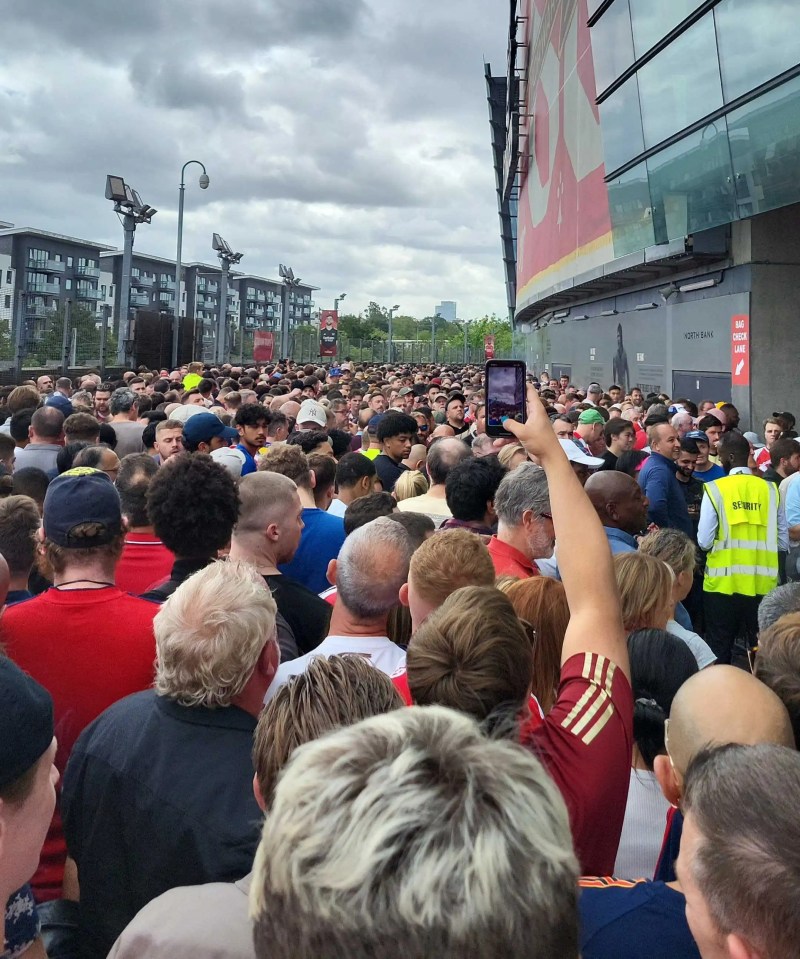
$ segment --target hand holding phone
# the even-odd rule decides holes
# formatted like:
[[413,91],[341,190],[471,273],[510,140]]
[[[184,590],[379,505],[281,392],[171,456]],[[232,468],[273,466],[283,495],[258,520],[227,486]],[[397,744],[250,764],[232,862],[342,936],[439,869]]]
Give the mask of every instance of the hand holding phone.
[[491,360],[486,363],[485,374],[486,418],[486,431],[489,436],[498,437],[508,437],[514,434],[504,425],[510,420],[520,424],[524,423],[527,417],[526,396],[526,366],[523,361],[513,360]]

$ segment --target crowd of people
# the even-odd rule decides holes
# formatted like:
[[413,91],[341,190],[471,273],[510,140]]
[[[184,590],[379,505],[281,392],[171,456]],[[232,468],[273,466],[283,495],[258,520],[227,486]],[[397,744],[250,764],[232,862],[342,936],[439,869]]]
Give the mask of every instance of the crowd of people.
[[800,442],[791,413],[777,413],[749,433],[732,403],[681,399],[528,372],[527,422],[508,422],[506,438],[487,436],[483,368],[376,366],[347,360],[336,367],[297,363],[127,371],[115,379],[42,377],[0,390],[0,870],[6,957],[63,959],[524,959],[794,959],[800,952],[800,754]]

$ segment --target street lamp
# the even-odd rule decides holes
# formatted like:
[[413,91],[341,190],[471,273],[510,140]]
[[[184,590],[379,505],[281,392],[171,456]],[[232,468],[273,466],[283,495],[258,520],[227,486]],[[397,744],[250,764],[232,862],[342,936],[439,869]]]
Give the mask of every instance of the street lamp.
[[181,300],[181,272],[182,240],[184,205],[185,186],[184,179],[185,169],[192,164],[197,164],[202,167],[203,172],[199,178],[199,185],[201,189],[207,189],[210,181],[203,162],[195,160],[191,160],[183,165],[181,172],[181,181],[179,187],[178,222],[177,241],[176,268],[176,306],[174,316],[172,344],[172,369],[178,368],[180,310]]
[[343,293],[338,296],[340,297],[334,299],[334,310],[337,314],[338,318],[338,310],[339,304],[342,300],[346,298],[347,294]]
[[388,362],[392,363],[393,343],[392,345],[393,335],[393,315],[400,309],[399,305],[395,305],[389,309],[388,324]]
[[124,230],[124,245],[120,286],[119,311],[119,336],[117,361],[123,367],[132,352],[132,343],[130,337],[130,294],[132,255],[136,225],[142,223],[150,223],[157,210],[143,203],[139,194],[119,176],[107,175],[105,198],[114,201],[114,211],[121,217]]
[[226,362],[227,316],[227,290],[229,269],[232,264],[238,264],[243,257],[244,253],[234,253],[229,244],[217,233],[212,234],[212,249],[216,251],[221,264],[222,271],[218,312],[216,351],[216,362],[220,367]]
[[456,324],[462,329],[464,338],[464,365],[466,366],[468,362],[468,322],[456,320]]
[[288,359],[290,351],[289,306],[290,292],[299,286],[301,282],[300,278],[295,278],[292,268],[280,263],[278,270],[284,286],[281,320],[281,341],[280,345],[281,353],[281,358]]

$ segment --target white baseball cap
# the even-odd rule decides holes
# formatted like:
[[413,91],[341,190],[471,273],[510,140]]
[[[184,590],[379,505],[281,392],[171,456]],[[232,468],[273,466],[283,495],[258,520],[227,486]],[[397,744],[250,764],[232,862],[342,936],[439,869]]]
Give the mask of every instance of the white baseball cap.
[[225,468],[237,479],[241,477],[243,468],[245,464],[245,459],[244,455],[240,450],[230,447],[222,447],[212,451],[210,454],[213,460]]
[[572,440],[564,439],[559,439],[561,446],[570,462],[581,464],[594,469],[598,468],[604,464],[604,459],[588,455]]
[[321,428],[325,427],[327,423],[327,415],[324,407],[313,399],[306,399],[301,404],[296,420],[297,424],[313,423],[317,425]]

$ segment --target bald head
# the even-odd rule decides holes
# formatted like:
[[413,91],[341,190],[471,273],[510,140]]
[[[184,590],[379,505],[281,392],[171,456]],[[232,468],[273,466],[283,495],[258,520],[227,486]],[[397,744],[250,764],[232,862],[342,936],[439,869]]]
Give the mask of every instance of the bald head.
[[284,415],[294,420],[296,420],[300,410],[300,404],[294,400],[290,400],[285,402],[280,406],[279,411]]
[[262,533],[270,523],[279,521],[288,515],[298,496],[296,482],[282,474],[267,471],[252,473],[245,476],[239,485],[241,507],[238,521],[233,533],[234,540],[242,538],[254,533]]
[[431,440],[435,439],[439,440],[442,438],[451,438],[455,436],[455,432],[451,426],[445,424],[441,424],[435,428],[431,435]]
[[748,672],[729,665],[716,665],[703,670],[690,678],[679,689],[673,701],[669,722],[668,749],[678,775],[682,778],[694,756],[706,747],[727,744],[753,745],[767,743],[795,748],[793,731],[787,710],[776,694]]
[[433,485],[443,485],[452,469],[462,461],[472,456],[470,447],[461,440],[450,437],[444,437],[431,446],[427,458],[427,469]]
[[634,535],[642,531],[647,525],[647,502],[636,480],[624,473],[613,470],[604,470],[593,474],[587,480],[584,488],[603,525],[607,527],[617,528]]

